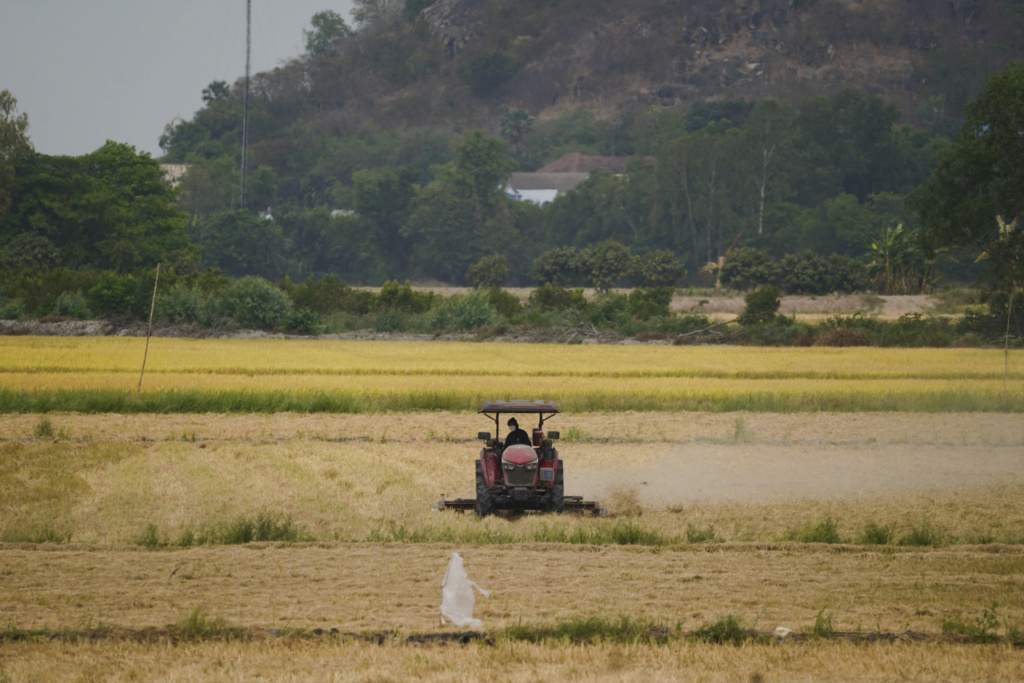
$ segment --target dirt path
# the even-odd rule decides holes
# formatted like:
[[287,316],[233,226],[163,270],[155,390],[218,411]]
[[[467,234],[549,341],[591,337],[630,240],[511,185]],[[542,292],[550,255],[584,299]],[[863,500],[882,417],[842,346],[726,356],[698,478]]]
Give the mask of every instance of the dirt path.
[[644,465],[578,472],[571,486],[605,500],[624,489],[637,491],[641,504],[651,507],[731,502],[769,502],[811,499],[893,496],[938,491],[963,491],[1002,486],[1024,485],[1024,452],[1020,443],[983,446],[958,446],[935,444],[842,444],[824,442],[818,443],[750,444],[685,444],[666,449],[664,456]]
[[[935,306],[938,300],[928,295],[906,295],[881,297],[872,295],[829,295],[825,296],[782,296],[779,312],[786,315],[824,316],[840,314],[847,315],[857,312],[876,313],[886,318],[897,318],[908,313],[922,313]],[[671,310],[679,312],[691,311],[700,312],[722,318],[739,314],[746,308],[743,296],[706,298],[677,296],[672,301]]]

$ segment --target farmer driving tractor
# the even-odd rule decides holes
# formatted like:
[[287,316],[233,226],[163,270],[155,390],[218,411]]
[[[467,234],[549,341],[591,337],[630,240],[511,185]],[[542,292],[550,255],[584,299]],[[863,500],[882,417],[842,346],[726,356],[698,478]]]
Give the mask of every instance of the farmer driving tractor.
[[531,446],[532,443],[526,431],[519,428],[516,418],[510,418],[507,423],[510,431],[505,440],[505,448],[517,444]]

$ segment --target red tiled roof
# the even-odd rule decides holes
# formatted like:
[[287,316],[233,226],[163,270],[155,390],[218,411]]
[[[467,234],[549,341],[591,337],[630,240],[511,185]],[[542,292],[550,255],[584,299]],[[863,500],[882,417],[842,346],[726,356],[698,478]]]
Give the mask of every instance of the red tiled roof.
[[[569,153],[545,166],[539,169],[537,173],[588,173],[594,170],[603,170],[613,174],[622,174],[630,161],[630,157],[606,156],[590,156],[579,153]],[[652,158],[648,163],[654,163]]]

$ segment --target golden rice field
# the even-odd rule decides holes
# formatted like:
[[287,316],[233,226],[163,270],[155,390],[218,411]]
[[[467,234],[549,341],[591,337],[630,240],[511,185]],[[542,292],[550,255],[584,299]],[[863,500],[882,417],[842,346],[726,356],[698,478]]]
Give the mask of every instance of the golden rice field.
[[[444,410],[367,400],[358,411],[260,412],[5,412],[0,415],[0,681],[81,680],[235,681],[239,680],[914,681],[1024,680],[1024,652],[1004,639],[1024,626],[1024,421],[1020,419],[1024,373],[1020,357],[987,350],[782,349],[636,346],[610,347],[453,343],[152,339],[142,392],[331,392],[398,397],[445,391]],[[554,398],[564,409],[549,426],[561,430],[567,493],[596,498],[610,510],[608,517],[551,516],[490,517],[430,512],[439,495],[472,497],[477,432],[490,426],[475,410],[479,398]],[[0,337],[0,391],[53,395],[75,389],[136,391],[144,339]],[[806,635],[824,614],[836,631],[934,634],[926,642],[857,643],[834,639],[719,646],[681,638],[670,642],[520,642],[503,635],[517,624],[553,625],[574,619],[627,617],[690,632],[729,615],[762,632],[783,626]],[[494,642],[411,645],[295,635],[315,629],[403,634],[458,630],[436,621],[440,580],[452,549],[463,555],[471,579],[494,592],[474,609]],[[174,640],[166,629],[200,611],[253,634],[253,640]],[[263,518],[294,531],[286,540],[234,544],[227,535],[242,522]],[[738,406],[730,410],[635,409],[642,395],[675,401],[685,393]],[[942,640],[944,624],[985,625],[996,614],[996,644]],[[736,399],[754,394],[797,396],[799,409],[779,412]],[[990,401],[965,412],[946,403],[958,392]],[[108,634],[104,640],[47,638],[60,632]],[[880,410],[863,409],[867,397],[885,394],[889,402]],[[838,542],[807,541],[829,523]]]
[[[628,345],[619,346],[468,343],[432,343],[262,339],[254,340],[188,340],[157,338],[150,345],[140,389],[147,396],[176,392],[317,395],[345,398],[362,410],[468,409],[498,393],[558,400],[568,409],[769,410],[1021,411],[1024,407],[1024,354],[978,349],[789,348]],[[145,342],[137,338],[0,337],[0,390],[36,394],[103,390],[134,394],[139,386]]]

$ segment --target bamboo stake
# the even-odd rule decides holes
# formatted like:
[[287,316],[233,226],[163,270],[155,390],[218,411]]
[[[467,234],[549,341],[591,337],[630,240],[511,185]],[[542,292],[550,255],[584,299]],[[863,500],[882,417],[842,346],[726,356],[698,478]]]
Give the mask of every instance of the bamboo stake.
[[159,276],[160,264],[158,263],[155,276],[154,285],[154,289],[151,304],[151,309],[149,319],[146,342],[144,355],[140,377],[137,389],[137,398],[140,396],[146,361],[148,354],[148,348],[152,330],[152,324],[155,307],[155,302]]

